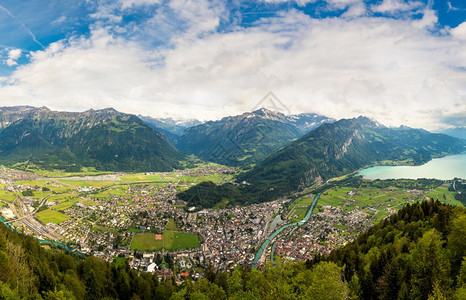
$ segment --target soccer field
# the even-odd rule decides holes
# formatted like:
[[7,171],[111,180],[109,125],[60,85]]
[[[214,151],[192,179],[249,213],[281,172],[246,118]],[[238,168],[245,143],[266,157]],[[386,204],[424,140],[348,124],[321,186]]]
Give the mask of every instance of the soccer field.
[[132,241],[130,249],[132,250],[149,251],[155,251],[160,250],[164,248],[169,251],[183,250],[187,249],[196,248],[200,246],[199,242],[199,238],[197,234],[173,231],[163,231],[163,240],[155,240],[155,234],[151,233],[146,233],[135,235]]

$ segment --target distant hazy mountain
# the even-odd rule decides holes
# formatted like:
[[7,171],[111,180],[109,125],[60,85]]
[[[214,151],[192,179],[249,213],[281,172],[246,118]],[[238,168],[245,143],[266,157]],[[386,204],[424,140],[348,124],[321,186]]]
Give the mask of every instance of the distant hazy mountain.
[[170,141],[173,142],[180,136],[182,135],[185,129],[201,124],[203,123],[200,120],[190,119],[185,120],[181,119],[177,120],[170,118],[154,118],[147,116],[138,115],[138,117],[146,123],[150,127],[165,134]]
[[360,117],[353,119],[344,119],[331,124],[324,124],[287,146],[275,152],[249,172],[240,177],[240,181],[246,181],[251,184],[250,190],[260,195],[266,199],[275,197],[298,189],[302,186],[308,186],[316,182],[320,182],[352,172],[362,167],[374,164],[419,164],[424,163],[435,157],[449,154],[460,153],[466,150],[466,141],[455,138],[442,134],[434,134],[421,129],[414,129],[403,126],[399,128],[387,128],[365,117]]
[[314,129],[325,123],[332,123],[337,120],[323,116],[313,113],[303,113],[301,114],[286,116],[287,122],[296,127],[300,132],[303,135],[308,133]]
[[440,133],[446,134],[451,136],[454,137],[464,139],[466,140],[466,127],[455,127],[457,128],[448,129],[440,131]]
[[245,166],[256,163],[264,158],[269,154],[325,122],[333,122],[333,119],[313,114],[304,114],[289,116],[266,109],[260,109],[253,112],[243,113],[242,115],[226,117],[218,121],[210,121],[203,124],[186,129],[184,134],[175,141],[175,146],[182,151],[196,155],[211,161],[229,165]]
[[82,166],[93,167],[99,170],[123,171],[167,171],[179,166],[184,156],[171,145],[165,136],[149,127],[136,116],[118,112],[111,108],[99,110],[89,110],[81,113],[52,111],[47,108],[2,107],[4,123],[9,122],[0,133],[0,164],[6,164],[21,163],[27,161],[44,168],[54,168],[72,170],[79,170]]

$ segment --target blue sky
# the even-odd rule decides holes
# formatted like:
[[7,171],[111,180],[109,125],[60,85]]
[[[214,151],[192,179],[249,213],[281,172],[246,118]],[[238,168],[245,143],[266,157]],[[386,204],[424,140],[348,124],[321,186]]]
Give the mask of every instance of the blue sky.
[[432,129],[466,125],[466,2],[462,0],[441,1],[365,0],[268,0],[258,1],[186,0],[50,1],[28,0],[0,0],[0,105],[44,105],[53,109],[78,111],[111,106],[121,111],[156,116],[169,116],[214,119],[251,110],[267,92],[273,91],[292,112],[315,112],[337,118],[365,115],[375,118],[387,125],[407,125]]

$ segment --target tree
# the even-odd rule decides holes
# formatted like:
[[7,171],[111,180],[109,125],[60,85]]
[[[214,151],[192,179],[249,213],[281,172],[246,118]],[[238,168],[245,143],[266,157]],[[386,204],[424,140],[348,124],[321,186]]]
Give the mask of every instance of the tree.
[[444,242],[441,238],[441,235],[434,229],[427,231],[417,243],[415,248],[411,251],[412,267],[413,272],[411,282],[412,286],[410,294],[413,299],[426,299],[430,293],[431,293],[435,282],[441,290],[445,290],[449,289],[451,283],[449,278],[450,264],[446,256],[445,251],[442,247]]
[[239,267],[238,267],[233,270],[233,271],[229,277],[227,283],[228,291],[227,289],[229,296],[233,295],[242,291],[243,287],[242,275]]
[[436,282],[434,285],[433,292],[429,295],[428,300],[446,300],[448,299],[442,292],[440,288],[438,283]]
[[310,299],[346,299],[348,296],[348,289],[347,284],[342,278],[342,270],[335,263],[331,262],[321,262],[315,266],[310,275],[312,284],[308,288],[305,293],[305,298]]
[[10,289],[10,287],[6,284],[0,281],[0,299],[5,300],[19,300],[20,298],[16,291]]

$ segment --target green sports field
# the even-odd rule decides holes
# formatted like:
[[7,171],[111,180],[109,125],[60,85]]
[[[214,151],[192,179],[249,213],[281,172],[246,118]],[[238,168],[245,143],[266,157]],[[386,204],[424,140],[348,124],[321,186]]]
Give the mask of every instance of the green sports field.
[[134,236],[130,247],[131,250],[149,251],[153,251],[160,250],[163,248],[163,241],[161,240],[155,240],[155,234],[151,233],[143,233]]
[[182,250],[186,249],[190,249],[199,247],[199,239],[197,234],[187,233],[183,232],[169,231],[164,231],[163,237],[164,243],[165,248],[170,251]]
[[197,234],[173,231],[164,231],[162,240],[155,240],[155,234],[151,233],[145,233],[139,234],[134,236],[130,248],[131,250],[150,251],[155,251],[160,250],[164,248],[169,251],[185,250],[186,249],[196,248],[200,246],[199,242],[199,238]]

